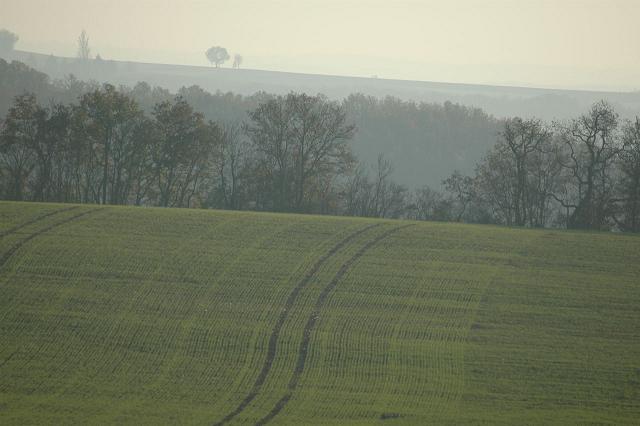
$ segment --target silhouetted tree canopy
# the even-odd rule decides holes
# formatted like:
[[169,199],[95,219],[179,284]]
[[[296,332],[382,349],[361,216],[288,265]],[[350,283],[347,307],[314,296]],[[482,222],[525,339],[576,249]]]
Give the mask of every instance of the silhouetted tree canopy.
[[[2,199],[262,210],[425,220],[446,220],[530,227],[562,227],[640,232],[640,119],[621,121],[611,105],[600,101],[575,119],[553,124],[518,117],[497,121],[479,110],[448,103],[442,105],[407,102],[393,98],[377,99],[356,94],[339,103],[323,96],[294,93],[279,97],[261,92],[248,98],[228,93],[209,93],[196,86],[183,88],[176,94],[142,82],[131,88],[81,81],[71,75],[52,84],[45,75],[19,63],[0,60],[0,104],[5,110],[0,125],[0,195]],[[439,188],[423,183],[413,190],[396,179],[410,163],[392,161],[403,156],[405,149],[417,165],[453,170]],[[458,171],[450,157],[464,157],[483,149],[474,167]],[[354,153],[358,144],[363,144],[359,160]],[[20,88],[31,88],[34,93],[15,92]]]
[[208,60],[214,65],[218,67],[228,60],[230,57],[226,49],[222,47],[218,46],[213,46],[208,49],[205,54]]

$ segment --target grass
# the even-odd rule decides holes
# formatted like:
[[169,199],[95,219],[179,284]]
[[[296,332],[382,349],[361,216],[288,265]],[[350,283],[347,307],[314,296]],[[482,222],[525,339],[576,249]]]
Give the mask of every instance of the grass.
[[0,424],[262,424],[482,424],[635,424],[640,414],[640,237],[625,235],[291,215],[0,202]]

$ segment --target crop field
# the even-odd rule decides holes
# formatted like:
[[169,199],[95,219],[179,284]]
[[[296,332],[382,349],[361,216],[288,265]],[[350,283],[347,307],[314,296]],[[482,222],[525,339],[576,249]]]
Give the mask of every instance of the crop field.
[[0,424],[204,424],[208,425],[315,424],[637,424],[640,418],[640,237],[620,234],[514,229],[485,226],[216,211],[66,205],[0,202]]

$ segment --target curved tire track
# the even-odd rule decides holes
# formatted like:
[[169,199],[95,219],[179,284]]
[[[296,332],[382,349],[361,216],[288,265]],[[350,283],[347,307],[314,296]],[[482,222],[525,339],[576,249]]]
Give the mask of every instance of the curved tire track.
[[71,206],[73,207],[68,207],[60,209],[44,214],[38,216],[34,218],[7,230],[0,233],[0,238],[3,238],[8,235],[12,234],[21,229],[25,227],[40,221],[46,218],[63,212],[73,210],[78,208],[78,206]]
[[385,232],[367,243],[363,246],[349,259],[341,266],[339,270],[333,278],[322,291],[318,297],[314,309],[309,316],[303,332],[303,338],[298,351],[298,357],[294,371],[289,383],[286,394],[279,400],[268,414],[257,422],[255,426],[260,426],[266,424],[279,414],[289,401],[293,395],[304,369],[312,332],[315,328],[321,310],[329,295],[352,266],[358,260],[369,250],[378,243],[392,234],[402,229],[414,225],[411,224],[397,227]]
[[273,329],[269,340],[267,354],[263,364],[262,368],[251,389],[237,407],[218,422],[214,423],[214,426],[221,426],[233,419],[239,414],[255,399],[266,379],[275,359],[278,341],[281,330],[288,316],[290,310],[294,305],[299,294],[302,290],[311,280],[321,267],[326,262],[341,249],[354,239],[368,230],[381,225],[382,224],[373,224],[364,227],[350,234],[339,242],[320,258],[296,285],[289,295]]
[[53,224],[49,225],[42,229],[31,234],[27,237],[21,240],[12,246],[7,252],[3,253],[0,259],[0,268],[3,268],[16,251],[20,249],[23,245],[35,238],[60,226],[70,222],[88,214],[96,211],[99,209],[91,209],[71,216]]

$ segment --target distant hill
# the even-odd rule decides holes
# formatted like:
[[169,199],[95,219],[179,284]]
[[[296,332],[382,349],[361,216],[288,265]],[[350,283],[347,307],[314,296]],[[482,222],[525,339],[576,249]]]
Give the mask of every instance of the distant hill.
[[140,80],[175,91],[184,86],[197,85],[211,92],[220,91],[248,95],[261,91],[278,94],[296,91],[311,93],[322,93],[332,98],[341,99],[353,93],[358,93],[379,97],[393,96],[404,100],[409,100],[441,103],[447,101],[480,108],[496,117],[521,116],[533,116],[547,120],[564,119],[575,116],[600,99],[605,99],[612,103],[623,117],[630,117],[640,113],[640,92],[628,93],[526,88],[370,78],[321,75],[244,69],[219,68],[106,60],[92,61],[89,67],[79,64],[75,58],[67,58],[15,50],[13,58],[24,62],[56,78],[72,73],[81,79],[93,79],[132,86]]
[[[436,186],[455,169],[468,173],[472,171],[475,164],[495,141],[500,125],[498,120],[479,109],[446,102],[442,103],[415,103],[391,97],[380,98],[357,94],[346,97],[342,102],[349,119],[358,128],[351,145],[358,158],[369,164],[375,163],[379,154],[384,154],[392,163],[395,169],[394,176],[400,183],[412,187],[425,185]],[[228,92],[209,92],[198,86],[182,87],[172,92],[160,86],[152,86],[145,82],[122,88],[150,115],[156,103],[172,99],[177,93],[208,119],[221,123],[240,122],[247,120],[247,111],[255,109],[258,104],[271,95],[264,92],[244,96]],[[5,115],[13,103],[14,97],[25,92],[34,93],[41,103],[54,101],[66,104],[76,102],[80,95],[97,87],[97,82],[88,83],[76,78],[52,81],[48,75],[17,60],[9,63],[0,58],[0,119]],[[34,58],[27,57],[30,63],[41,69],[62,68],[75,71],[84,79],[98,78],[115,83],[116,78],[107,78],[106,74],[117,75],[118,64],[97,61],[87,63],[82,66],[69,60],[69,68],[52,66],[59,63],[55,58],[47,58],[48,67],[41,67]]]

